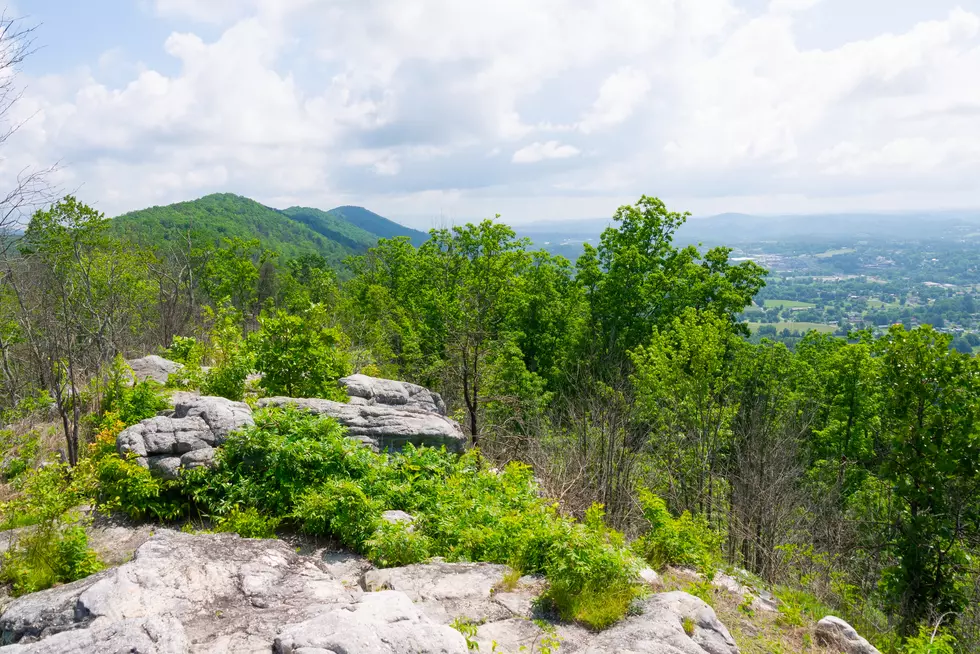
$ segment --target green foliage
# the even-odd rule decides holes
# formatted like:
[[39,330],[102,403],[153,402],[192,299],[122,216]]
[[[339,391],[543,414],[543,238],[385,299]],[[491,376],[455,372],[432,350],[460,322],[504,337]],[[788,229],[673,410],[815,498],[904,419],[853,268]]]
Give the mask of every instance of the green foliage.
[[171,520],[181,515],[183,511],[176,484],[162,480],[145,468],[111,453],[96,464],[95,474],[98,481],[98,493],[97,498],[104,509],[113,512],[121,512],[135,520],[151,517],[161,520]]
[[685,512],[678,518],[673,517],[668,510],[664,501],[646,489],[640,488],[639,497],[643,510],[643,515],[649,526],[648,530],[633,543],[634,550],[655,568],[660,570],[668,566],[678,566],[689,567],[707,574],[713,574],[719,558],[721,539],[719,535],[712,530],[703,518],[696,518]]
[[682,621],[682,627],[686,635],[692,638],[695,632],[696,624],[692,618],[685,616]]
[[479,625],[462,617],[456,617],[450,624],[450,626],[464,636],[468,650],[479,650],[479,645],[476,638]]
[[177,335],[174,336],[171,345],[164,351],[164,357],[175,362],[180,363],[185,366],[201,366],[205,352],[205,348],[193,337],[185,337]]
[[243,314],[226,301],[216,312],[212,312],[213,325],[209,337],[210,341],[208,351],[213,364],[204,375],[201,389],[204,394],[223,397],[239,402],[244,398],[246,378],[253,368],[252,356],[246,345],[241,326]]
[[162,393],[159,384],[149,379],[137,382],[133,373],[121,355],[117,355],[106,373],[103,383],[101,408],[102,414],[95,419],[95,428],[100,429],[118,420],[127,426],[156,415],[161,411],[169,407],[169,403]]
[[21,475],[33,466],[38,456],[40,445],[40,435],[36,430],[18,431],[6,429],[0,431],[0,450],[3,454],[3,460],[0,464],[0,476],[3,480],[8,482]]
[[60,583],[66,583],[80,579],[99,571],[103,567],[96,553],[88,547],[87,537],[83,526],[75,525],[61,528],[56,524],[46,524],[31,528],[27,535],[19,537],[4,554],[0,575],[0,580],[11,584],[13,596],[36,592]]
[[405,566],[426,561],[430,556],[433,545],[428,537],[416,531],[404,522],[397,522],[391,523],[382,520],[375,532],[364,544],[365,552],[370,561],[381,568]]
[[291,514],[300,495],[334,478],[363,477],[371,467],[373,454],[355,442],[344,438],[339,424],[292,408],[284,410],[255,412],[255,426],[231,435],[219,451],[215,470],[199,480],[200,485],[193,490],[193,497],[219,515],[225,513],[237,505],[256,507],[269,515],[284,516]]
[[905,654],[956,654],[956,642],[952,635],[924,626],[921,626],[917,635],[907,638],[901,651]]
[[343,544],[356,550],[361,550],[367,540],[376,531],[381,511],[377,503],[368,498],[360,485],[353,481],[341,479],[329,479],[321,485],[306,492],[299,497],[292,515],[299,523],[304,532],[316,535],[330,535],[338,539]]
[[322,316],[316,311],[311,311],[305,316],[293,315],[278,311],[260,319],[261,328],[254,339],[255,367],[263,376],[260,385],[269,395],[284,395],[290,397],[318,397],[346,401],[346,395],[335,382],[347,372],[348,365],[339,346],[342,337],[339,332],[322,324]]
[[44,413],[54,405],[54,401],[46,389],[34,391],[19,399],[13,407],[3,410],[0,414],[0,423],[5,424],[14,422]]
[[234,238],[245,241],[261,237],[264,246],[290,258],[309,253],[321,254],[338,267],[352,251],[318,233],[278,211],[246,198],[230,194],[214,194],[192,201],[145,209],[120,216],[113,221],[113,230],[136,241],[160,244],[169,242],[186,247],[188,234],[195,245],[215,246],[224,238]]
[[281,520],[277,517],[264,515],[252,506],[242,509],[234,507],[227,514],[218,517],[214,531],[235,533],[245,538],[271,539],[276,537],[276,530]]
[[[290,523],[309,533],[330,536],[356,550],[364,552],[379,565],[404,565],[438,555],[449,560],[504,562],[529,573],[545,574],[551,584],[544,600],[563,616],[599,629],[623,617],[636,593],[633,581],[639,564],[626,547],[623,536],[603,524],[601,508],[591,510],[582,524],[561,516],[556,507],[540,499],[530,469],[514,462],[500,472],[489,469],[476,452],[459,457],[438,450],[408,447],[398,454],[377,454],[345,437],[335,421],[289,408],[257,411],[255,426],[230,436],[218,454],[216,468],[209,472],[189,471],[183,481],[191,499],[210,514],[220,516],[252,508],[261,516],[288,516]],[[416,519],[413,529],[379,520],[383,510],[409,511]]]

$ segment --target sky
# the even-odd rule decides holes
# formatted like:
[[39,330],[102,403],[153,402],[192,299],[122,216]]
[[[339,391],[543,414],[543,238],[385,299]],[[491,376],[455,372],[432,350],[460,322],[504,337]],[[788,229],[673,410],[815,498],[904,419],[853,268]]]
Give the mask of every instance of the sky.
[[23,95],[6,117],[19,131],[0,146],[0,186],[8,188],[19,171],[59,164],[51,181],[109,215],[225,191],[239,193],[274,207],[360,205],[419,228],[498,215],[510,223],[605,217],[644,194],[661,197],[671,209],[705,215],[729,211],[766,214],[980,208],[980,0],[276,0],[15,0],[5,11],[35,26],[36,51],[15,74]]

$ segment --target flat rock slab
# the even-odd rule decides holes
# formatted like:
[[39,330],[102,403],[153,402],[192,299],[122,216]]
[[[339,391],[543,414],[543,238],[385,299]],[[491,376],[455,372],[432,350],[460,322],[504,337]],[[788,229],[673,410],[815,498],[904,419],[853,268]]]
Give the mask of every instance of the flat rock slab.
[[315,398],[297,398],[273,397],[260,400],[259,405],[263,407],[276,407],[293,406],[308,412],[333,418],[346,428],[347,436],[360,441],[377,451],[398,450],[410,443],[416,446],[443,447],[452,452],[463,452],[468,446],[468,440],[458,423],[442,415],[420,411],[412,411],[379,404],[348,404]]

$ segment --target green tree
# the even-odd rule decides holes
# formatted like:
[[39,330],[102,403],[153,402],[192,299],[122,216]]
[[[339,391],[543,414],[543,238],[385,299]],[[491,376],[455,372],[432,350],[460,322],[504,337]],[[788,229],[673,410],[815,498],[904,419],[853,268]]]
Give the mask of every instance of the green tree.
[[924,620],[950,612],[956,614],[966,605],[965,583],[971,562],[970,545],[976,546],[980,525],[980,440],[980,371],[976,360],[949,349],[950,337],[925,327],[909,331],[895,325],[876,345],[882,364],[882,386],[887,389],[882,408],[882,431],[889,447],[880,469],[880,477],[892,486],[894,503],[893,526],[886,545],[897,563],[886,575],[885,583],[894,610],[902,617],[902,634],[910,636]]
[[295,315],[278,311],[260,318],[260,328],[253,338],[253,350],[256,369],[264,375],[259,383],[268,394],[292,397],[328,398],[343,401],[346,397],[337,384],[337,380],[347,373],[347,365],[340,347],[341,335],[337,330],[322,326],[322,313],[312,310],[305,315]]
[[613,218],[619,225],[604,230],[598,249],[586,244],[584,253],[577,262],[579,280],[586,290],[591,312],[591,342],[598,351],[615,361],[624,353],[645,342],[654,327],[665,327],[687,307],[712,312],[735,324],[738,316],[764,284],[765,269],[750,261],[732,265],[729,261],[730,248],[715,247],[702,254],[694,245],[677,250],[672,243],[675,232],[685,222],[688,215],[669,211],[661,200],[643,195],[637,204],[620,207]]
[[730,323],[719,315],[688,308],[667,327],[654,330],[649,343],[634,350],[631,355],[635,370],[633,377],[642,414],[652,426],[650,442],[668,476],[666,493],[677,512],[688,510],[705,515],[710,522],[715,510],[725,498],[719,477],[730,442],[732,421],[736,413],[734,363],[744,343],[733,331]]
[[19,245],[20,259],[8,259],[6,280],[17,299],[19,327],[40,377],[41,385],[53,395],[61,418],[66,439],[68,461],[74,466],[78,458],[79,431],[83,410],[80,387],[88,375],[96,374],[125,347],[134,333],[139,333],[147,328],[145,317],[153,312],[153,288],[148,284],[147,255],[137,248],[113,238],[107,231],[109,222],[104,215],[69,196],[49,207],[34,214]]

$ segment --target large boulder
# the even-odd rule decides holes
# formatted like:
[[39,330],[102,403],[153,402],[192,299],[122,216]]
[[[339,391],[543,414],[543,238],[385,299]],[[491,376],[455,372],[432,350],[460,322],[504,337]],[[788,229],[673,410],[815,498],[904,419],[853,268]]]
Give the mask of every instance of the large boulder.
[[460,452],[466,449],[468,442],[459,424],[443,415],[436,413],[381,404],[349,404],[315,398],[297,398],[273,397],[259,400],[260,406],[293,406],[312,413],[332,417],[346,428],[348,436],[361,442],[378,451],[398,450],[410,443],[416,446],[445,447],[450,451]]
[[858,634],[854,628],[845,621],[834,616],[826,616],[817,623],[814,634],[817,644],[825,646],[843,654],[880,654],[879,650]]
[[219,397],[189,397],[177,403],[171,415],[149,418],[122,431],[117,438],[117,450],[122,456],[135,455],[136,463],[159,473],[166,478],[176,478],[181,469],[209,465],[213,460],[214,448],[222,443],[231,432],[254,424],[251,410],[246,404]]
[[350,397],[349,404],[373,406],[382,405],[413,412],[430,413],[446,416],[445,404],[440,395],[421,386],[405,382],[372,377],[360,373],[339,379]]
[[150,379],[161,384],[166,384],[168,380],[169,375],[176,373],[183,368],[182,364],[166,359],[157,355],[149,355],[141,358],[133,359],[127,361],[135,376],[138,382]]
[[584,649],[585,654],[606,654],[621,653],[642,654],[738,654],[736,643],[727,629],[720,621],[711,607],[700,599],[680,591],[651,595],[639,606],[639,615],[632,616],[595,636]]

